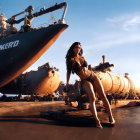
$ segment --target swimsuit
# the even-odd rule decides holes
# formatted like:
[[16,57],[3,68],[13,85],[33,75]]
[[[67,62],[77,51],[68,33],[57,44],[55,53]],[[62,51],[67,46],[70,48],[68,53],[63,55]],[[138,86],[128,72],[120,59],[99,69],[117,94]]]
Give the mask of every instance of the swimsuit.
[[72,71],[76,73],[81,71],[82,67],[87,67],[88,65],[86,61],[84,60],[83,64],[81,65],[76,61],[73,62],[72,67]]
[[92,71],[90,75],[88,78],[84,79],[85,80],[89,81],[89,82],[93,83],[94,79],[94,77],[92,73]]
[[[71,67],[72,72],[76,72],[74,73],[80,72],[83,67],[87,67],[88,65],[86,60],[85,59],[82,65],[74,59],[72,62]],[[90,75],[88,78],[82,80],[86,80],[92,83],[94,79],[94,77],[92,73],[92,71]]]

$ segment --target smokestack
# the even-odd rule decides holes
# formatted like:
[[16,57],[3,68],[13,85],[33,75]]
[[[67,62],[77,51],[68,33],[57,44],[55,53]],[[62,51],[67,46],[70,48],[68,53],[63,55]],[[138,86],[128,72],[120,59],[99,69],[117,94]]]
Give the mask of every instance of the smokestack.
[[127,79],[129,74],[127,72],[126,74],[125,72],[125,76]]
[[103,61],[103,65],[105,62],[105,55],[102,56]]

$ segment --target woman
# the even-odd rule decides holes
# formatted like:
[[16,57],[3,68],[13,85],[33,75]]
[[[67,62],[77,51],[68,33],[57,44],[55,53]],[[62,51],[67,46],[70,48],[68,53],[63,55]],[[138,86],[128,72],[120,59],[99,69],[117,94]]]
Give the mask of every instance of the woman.
[[72,74],[76,73],[80,78],[83,84],[82,85],[82,86],[89,98],[90,104],[90,110],[93,116],[96,121],[96,126],[100,128],[102,128],[102,126],[99,119],[97,115],[97,112],[95,104],[95,92],[97,92],[99,96],[102,100],[107,111],[109,118],[109,120],[111,124],[115,124],[115,121],[112,114],[109,102],[108,101],[104,92],[104,90],[101,82],[98,77],[97,77],[93,71],[88,70],[87,65],[88,67],[88,65],[85,59],[82,55],[83,54],[83,50],[82,50],[80,42],[76,42],[72,44],[72,45],[69,49],[66,56],[67,74],[67,80],[66,87],[68,90],[68,86],[71,72]]

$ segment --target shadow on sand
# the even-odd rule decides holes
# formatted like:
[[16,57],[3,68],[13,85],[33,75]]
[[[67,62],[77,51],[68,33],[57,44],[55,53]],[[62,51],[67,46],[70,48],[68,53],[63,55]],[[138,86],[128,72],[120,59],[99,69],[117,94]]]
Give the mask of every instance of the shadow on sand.
[[[96,125],[94,119],[90,116],[83,116],[71,115],[64,113],[66,112],[60,111],[48,111],[46,112],[40,112],[40,115],[35,115],[19,116],[0,116],[0,122],[12,122],[29,123],[41,124],[48,125],[54,125],[63,126],[80,127],[96,127]],[[101,122],[102,126],[105,127],[112,127],[114,126],[107,122]]]
[[[58,123],[58,122],[61,123],[62,123],[68,126],[83,127],[96,127],[96,122],[91,115],[87,116],[88,115],[80,115],[66,114],[68,113],[64,111],[66,110],[61,110],[63,111],[55,111],[41,112],[40,115],[42,118],[45,118],[49,120],[52,120]],[[112,127],[115,125],[113,125],[108,122],[101,122],[102,126],[105,127]]]

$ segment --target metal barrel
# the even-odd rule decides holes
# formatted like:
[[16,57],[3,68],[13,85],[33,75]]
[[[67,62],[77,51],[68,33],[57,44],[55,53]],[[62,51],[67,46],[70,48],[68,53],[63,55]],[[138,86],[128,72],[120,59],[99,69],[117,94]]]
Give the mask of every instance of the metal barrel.
[[140,97],[140,81],[139,83],[135,83],[135,87],[134,92],[136,94]]
[[105,91],[105,93],[114,94],[118,95],[121,94],[121,96],[126,96],[126,94],[136,94],[134,93],[140,94],[140,86],[139,84],[135,85],[137,84],[130,79],[131,78],[126,77],[116,74],[113,73],[108,71],[107,72],[103,72],[99,71],[101,72],[95,72],[98,76],[101,81]]
[[57,89],[60,83],[60,76],[59,71],[55,68],[50,67],[47,63],[47,66],[46,64],[40,67],[39,67],[37,71],[31,71],[21,75],[20,76],[9,83],[1,88],[0,87],[0,92],[2,92],[4,94],[20,94],[20,93],[24,95],[46,95],[53,94]]
[[58,88],[60,81],[60,76],[59,72],[52,68],[51,69],[44,68],[40,69],[40,70],[29,73],[25,77],[23,81],[25,82],[23,83],[28,85],[27,86],[25,93],[24,91],[24,94],[28,94],[43,95],[53,94],[54,91]]

